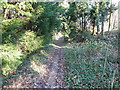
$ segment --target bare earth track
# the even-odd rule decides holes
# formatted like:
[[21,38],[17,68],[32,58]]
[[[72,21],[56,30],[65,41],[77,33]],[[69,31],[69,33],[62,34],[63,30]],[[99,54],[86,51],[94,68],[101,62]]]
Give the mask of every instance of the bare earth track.
[[35,81],[34,79],[35,82],[34,85],[31,86],[31,88],[62,88],[66,87],[64,85],[64,63],[63,56],[64,58],[63,50],[61,46],[63,45],[63,40],[57,40],[54,47],[52,49],[48,54],[49,55],[49,59],[50,59],[48,64],[47,65],[46,69],[47,71],[43,77],[37,77]]
[[49,69],[49,71],[46,80],[47,78],[46,82],[47,80],[47,83],[45,87],[46,88],[63,88],[64,86],[64,81],[63,83],[64,78],[63,80],[64,76],[63,78],[64,73],[64,69],[63,64],[64,66],[63,55],[63,51],[61,47],[62,45],[62,40],[58,40],[56,43],[56,45],[57,46],[53,47],[53,52],[50,53],[51,59],[51,61],[48,67]]

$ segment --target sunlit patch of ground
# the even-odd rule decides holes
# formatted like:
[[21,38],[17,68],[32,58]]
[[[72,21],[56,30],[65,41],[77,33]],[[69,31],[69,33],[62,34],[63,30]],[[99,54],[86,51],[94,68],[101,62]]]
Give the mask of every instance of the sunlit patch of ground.
[[47,56],[48,54],[44,51],[46,50],[40,50],[40,53]]
[[49,44],[52,46],[58,48],[62,48],[62,47],[55,44]]
[[47,75],[47,74],[49,70],[47,66],[47,65],[51,59],[51,56],[45,51],[49,51],[50,50],[48,49],[53,47],[48,47],[47,50],[39,50],[34,54],[29,57],[28,60],[24,60],[26,61],[22,64],[21,65],[17,71],[16,71],[8,77],[7,78],[5,82],[6,84],[2,87],[5,88],[32,88],[36,85],[38,85],[36,81],[38,80],[39,82],[43,82],[41,78],[42,78]]
[[31,66],[30,66],[32,69],[40,74],[40,76],[45,76],[47,73],[48,69],[47,65],[44,65],[40,64],[42,65],[37,65],[35,61],[31,61]]

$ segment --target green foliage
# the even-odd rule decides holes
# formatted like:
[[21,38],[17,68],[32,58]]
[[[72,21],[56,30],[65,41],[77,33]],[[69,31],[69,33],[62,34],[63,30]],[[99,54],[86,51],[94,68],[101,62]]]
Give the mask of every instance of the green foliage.
[[[104,42],[99,42],[99,43],[95,41],[96,42],[87,42],[79,44],[75,44],[75,43],[68,45],[68,47],[66,47],[65,52],[66,52],[65,59],[66,68],[65,73],[65,81],[67,85],[73,88],[110,88],[112,83],[115,85],[112,87],[118,87],[118,80],[117,82],[118,74],[118,70],[117,72],[118,66],[115,65],[117,64],[113,64],[110,62],[116,62],[114,61],[117,57],[117,53],[113,46],[108,44]],[[113,77],[116,80],[113,82]],[[115,73],[114,72],[114,70],[116,70]],[[114,77],[113,76],[114,74]]]
[[3,20],[2,23],[3,28],[2,31],[3,35],[2,33],[3,37],[3,43],[12,43],[10,42],[15,43],[16,41],[20,36],[18,36],[25,32],[26,31],[22,29],[24,24],[28,21],[24,19],[27,19],[25,18],[19,18],[15,19],[17,18],[13,18],[9,20]]
[[[93,38],[89,29],[90,28],[87,27],[89,23],[93,28],[93,32],[96,25],[97,26],[102,25],[102,30],[104,26],[104,22],[107,20],[107,16],[115,10],[110,3],[106,2],[94,3],[90,5],[89,6],[87,2],[70,2],[68,3],[70,7],[66,8],[61,7],[59,2],[43,2],[45,3],[40,2],[34,3],[36,2],[18,2],[16,3],[0,2],[0,30],[2,31],[3,35],[3,44],[0,49],[1,53],[0,54],[0,58],[2,58],[2,74],[7,75],[12,72],[22,63],[22,59],[26,57],[29,54],[49,43],[52,41],[52,38],[54,31],[63,31],[65,36],[69,38],[77,40],[83,38],[88,40],[92,40]],[[114,87],[118,87],[116,81],[112,81],[114,75],[116,79],[117,73],[117,69],[116,71],[117,66],[111,64],[111,62],[115,62],[116,61],[112,61],[117,58],[116,52],[113,48],[113,46],[107,43],[102,42],[98,40],[99,41],[81,43],[77,44],[71,44],[70,48],[66,48],[66,77],[65,79],[68,85],[72,87],[94,87],[92,88],[101,87],[110,87],[111,83],[114,83]],[[32,58],[30,59],[35,59],[36,61],[36,58]],[[113,71],[115,68],[115,72]]]
[[60,11],[61,9],[58,5],[58,3],[54,3],[46,2],[47,3],[43,3],[39,4],[43,7],[44,12],[41,13],[41,16],[40,14],[37,20],[36,18],[36,22],[38,23],[36,23],[38,28],[37,29],[41,31],[42,34],[44,34],[52,32],[54,30],[55,30],[59,29],[60,23],[61,23],[59,19],[59,15],[61,12]]
[[6,75],[13,71],[15,69],[16,69],[19,64],[23,62],[21,61],[20,60],[22,55],[23,55],[22,51],[17,49],[15,45],[9,44],[3,44],[5,45],[1,45],[0,48],[0,57],[2,60],[2,74]]
[[43,37],[37,37],[36,33],[32,31],[26,31],[21,37],[21,39],[20,37],[17,43],[17,44],[20,49],[22,49],[23,52],[29,52],[29,53],[41,47],[42,47]]
[[1,50],[2,66],[2,70],[4,75],[7,75],[8,74],[17,68],[17,67],[22,61],[19,60],[22,59],[24,57],[26,57],[26,55],[37,49],[42,47],[42,43],[43,39],[42,37],[37,37],[35,33],[36,32],[30,31],[26,31],[16,43],[16,45],[11,44],[9,43],[2,45],[1,46]]
[[[10,73],[11,71],[15,70],[20,63],[19,64],[19,60],[25,57],[32,52],[37,49],[43,47],[43,45],[47,44],[52,41],[52,31],[55,30],[59,29],[60,24],[59,15],[61,13],[61,9],[58,5],[58,3],[53,3],[49,2],[45,3],[33,3],[19,2],[15,4],[5,3],[1,3],[2,5],[0,8],[0,9],[4,11],[3,14],[1,14],[2,17],[0,18],[1,22],[0,25],[2,26],[3,40],[2,39],[3,45],[1,45],[3,49],[3,52],[6,47],[7,51],[6,50],[5,55],[0,56],[3,60],[3,68],[2,70],[4,75],[6,75]],[[18,53],[19,55],[19,50],[20,51],[22,55],[20,55],[17,56]],[[13,55],[11,54],[9,54],[13,52]],[[15,54],[16,52],[16,56],[13,56]],[[9,57],[10,55],[12,57]],[[22,56],[22,58],[18,58],[21,57]],[[7,56],[8,54],[9,56]]]
[[[63,26],[63,30],[65,33],[69,31],[71,32],[67,33],[69,37],[70,38],[72,39],[77,37],[74,36],[79,33],[80,37],[84,37],[84,39],[86,39],[85,34],[84,36],[83,31],[84,33],[90,31],[92,35],[101,34],[103,35],[104,29],[103,31],[104,27],[104,22],[107,21],[108,17],[111,13],[113,13],[115,6],[108,2],[106,2],[102,1],[97,3],[95,2],[96,3],[78,2],[69,2],[70,8],[69,6],[69,10],[68,8],[63,15],[63,21],[64,25]],[[101,29],[100,27],[101,24]],[[97,29],[96,31],[94,30]],[[92,30],[91,28],[92,26]]]
[[[28,25],[31,17],[34,22],[34,16],[32,17],[34,10],[32,8],[32,4],[28,3],[21,2],[14,5],[13,4],[3,3],[5,8],[7,9],[8,7],[8,11],[11,11],[6,13],[2,13],[7,15],[9,12],[10,16],[3,17],[1,14],[1,21],[0,25],[2,26],[2,31],[3,37],[2,39],[3,45],[1,45],[1,49],[2,67],[2,74],[7,75],[13,71],[22,63],[21,59],[26,57],[28,54],[37,49],[42,47],[43,37],[42,35],[38,37],[37,37],[36,33],[38,32],[34,32],[30,30],[28,30],[28,28],[33,26],[32,25]],[[12,18],[8,19],[6,18],[13,16]],[[13,14],[13,9],[15,10]]]

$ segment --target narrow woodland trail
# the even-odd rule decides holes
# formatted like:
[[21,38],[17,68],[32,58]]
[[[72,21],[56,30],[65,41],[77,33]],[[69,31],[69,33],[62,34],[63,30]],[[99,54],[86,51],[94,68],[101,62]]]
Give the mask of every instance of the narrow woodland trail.
[[56,41],[55,45],[57,46],[53,47],[53,51],[52,51],[49,53],[51,57],[51,60],[48,67],[49,69],[49,71],[47,77],[45,77],[45,78],[47,82],[45,88],[63,88],[64,86],[64,81],[63,80],[64,76],[63,78],[64,73],[64,69],[63,64],[64,66],[63,55],[63,51],[61,47],[63,45],[63,41],[61,40],[57,40],[59,41]]
[[48,54],[49,58],[50,59],[48,64],[47,65],[45,70],[47,71],[42,77],[38,77],[35,81],[34,79],[35,82],[33,86],[30,87],[35,88],[63,88],[65,87],[64,82],[64,63],[63,56],[64,58],[63,54],[64,56],[63,52],[63,48],[61,47],[63,44],[63,40],[57,40],[55,43],[54,47],[50,51]]

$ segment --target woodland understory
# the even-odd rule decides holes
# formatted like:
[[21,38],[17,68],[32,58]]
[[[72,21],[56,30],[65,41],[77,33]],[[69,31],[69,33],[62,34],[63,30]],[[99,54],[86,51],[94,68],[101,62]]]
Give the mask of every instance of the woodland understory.
[[115,5],[110,1],[107,2],[103,0],[104,1],[99,2],[92,0],[88,2],[67,2],[67,0],[62,2],[24,2],[26,1],[18,2],[14,0],[8,2],[4,2],[0,1],[0,26],[1,36],[0,55],[1,61],[0,67],[1,67],[0,84],[3,89],[6,88],[87,88],[85,89],[91,88],[95,89],[96,88],[115,88],[119,89],[119,54],[118,56],[119,37],[117,13],[119,9],[119,7]]

